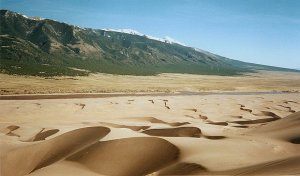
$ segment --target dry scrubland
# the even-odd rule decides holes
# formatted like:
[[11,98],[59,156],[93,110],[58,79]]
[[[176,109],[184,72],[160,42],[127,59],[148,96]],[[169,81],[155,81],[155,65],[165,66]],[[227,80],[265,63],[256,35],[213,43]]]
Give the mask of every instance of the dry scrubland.
[[[300,84],[299,73],[264,72],[245,76],[228,77],[173,74],[164,74],[150,77],[134,76],[122,76],[99,74],[86,77],[58,77],[48,78],[1,75],[1,94],[53,93],[102,92],[122,92],[122,96],[116,97],[112,95],[101,98],[88,98],[84,96],[78,99],[40,99],[18,100],[14,98],[10,100],[0,99],[0,176],[14,176],[29,175],[33,176],[48,175],[61,175],[68,176],[83,175],[87,176],[108,175],[122,175],[126,176],[141,175],[278,175],[300,174],[300,101]],[[152,92],[177,92],[179,91],[197,92],[202,91],[235,91],[239,92],[286,91],[286,93],[276,94],[257,93],[253,94],[241,93],[236,95],[214,94],[209,95],[183,94],[148,94]],[[147,92],[149,93],[134,97],[131,93]]]
[[157,76],[126,76],[103,74],[95,74],[85,77],[49,77],[45,78],[41,77],[25,76],[16,76],[0,74],[0,93],[4,95],[7,94],[38,94],[61,93],[87,93],[120,92],[128,93],[147,92],[166,92],[189,91],[193,92],[204,91],[300,91],[300,73],[284,72],[260,72],[251,74],[231,77],[223,76],[200,75],[178,74],[161,74]]

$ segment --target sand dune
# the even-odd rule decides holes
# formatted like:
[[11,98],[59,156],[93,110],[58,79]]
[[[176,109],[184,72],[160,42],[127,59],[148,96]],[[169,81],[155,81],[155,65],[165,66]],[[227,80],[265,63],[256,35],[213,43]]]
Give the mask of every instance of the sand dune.
[[128,138],[108,141],[104,142],[100,142],[91,146],[80,152],[79,152],[68,158],[69,161],[75,161],[80,163],[87,167],[93,171],[101,174],[108,175],[126,175],[130,176],[139,175],[143,175],[151,173],[177,160],[179,156],[179,149],[175,146],[165,140],[159,138],[147,137],[139,137],[135,138]]
[[259,95],[212,95],[154,96],[150,95],[94,98],[65,99],[23,100],[0,100],[0,158],[1,176],[38,175],[67,175],[71,176],[82,175],[92,176],[101,175],[210,175],[282,175],[299,174],[300,162],[299,158],[300,126],[300,94],[275,94],[267,95],[261,94]]
[[[83,148],[96,142],[103,137],[109,132],[109,129],[104,127],[91,127],[79,129],[69,132],[47,141],[30,145],[25,147],[18,148],[8,152],[1,156],[1,175],[13,176],[24,175],[29,173],[37,169],[47,166],[68,156],[82,149]],[[17,166],[17,169],[14,167]],[[30,159],[30,161],[27,160]]]

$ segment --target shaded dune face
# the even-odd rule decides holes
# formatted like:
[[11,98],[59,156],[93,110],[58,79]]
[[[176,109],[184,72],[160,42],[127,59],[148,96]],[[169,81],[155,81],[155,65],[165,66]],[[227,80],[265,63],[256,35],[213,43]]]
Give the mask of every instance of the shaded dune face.
[[215,125],[226,126],[229,124],[226,122],[216,122],[208,121],[209,123],[207,124]]
[[68,132],[52,139],[44,141],[40,143],[33,144],[25,147],[18,148],[14,150],[10,151],[5,154],[1,156],[1,175],[8,176],[19,176],[28,174],[33,171],[40,168],[47,166],[55,162],[65,158],[70,155],[96,142],[102,138],[110,132],[110,129],[105,127],[87,127]]
[[176,128],[171,128],[155,129],[151,129],[141,132],[151,136],[155,136],[170,137],[189,137],[198,138],[203,137],[207,139],[215,140],[227,138],[224,136],[213,136],[203,135],[200,129],[195,127],[180,127]]
[[19,137],[20,136],[16,134],[13,132],[21,127],[14,125],[9,125],[11,126],[7,126],[7,127],[0,130],[0,133],[7,134],[5,135],[11,136],[15,136]]
[[275,121],[279,119],[281,119],[281,117],[274,113],[269,111],[262,111],[259,113],[255,113],[257,114],[252,113],[252,110],[250,111],[249,112],[256,116],[270,116],[271,118],[258,119],[252,120],[246,120],[234,121],[230,121],[230,123],[235,123],[241,125],[249,125],[265,123]]
[[300,144],[300,135],[295,137],[294,137],[290,139],[290,142],[296,144]]
[[9,125],[11,126],[7,126],[6,128],[0,130],[1,133],[7,134],[20,128],[19,126],[13,125]]
[[[206,120],[207,124],[216,125],[224,126],[228,126],[230,124],[228,123],[239,124],[238,126],[236,125],[231,127],[242,128],[246,128],[250,127],[246,125],[253,125],[266,123],[274,121],[281,119],[281,117],[274,113],[269,111],[262,111],[259,113],[255,113],[257,114],[252,113],[252,110],[248,112],[250,112],[250,113],[256,116],[270,116],[271,118],[258,119],[252,120],[240,120],[234,121],[218,122],[214,122],[210,120]],[[241,116],[233,116],[231,117],[238,118],[244,118]],[[244,105],[241,105],[241,107],[244,107]]]
[[201,130],[199,128],[193,127],[180,127],[178,128],[174,128],[156,129],[151,129],[143,131],[143,133],[153,136],[157,136],[172,137],[201,137]]
[[47,139],[46,138],[59,132],[59,130],[58,129],[54,129],[46,130],[43,128],[40,132],[30,139],[26,141],[23,142],[27,142],[40,141]]
[[172,123],[166,122],[165,121],[152,117],[141,117],[137,118],[129,118],[129,120],[140,121],[144,121],[149,122],[155,124],[164,124],[176,127],[176,126],[180,126],[190,124],[189,122],[170,122]]
[[241,125],[246,125],[255,124],[259,124],[263,123],[270,122],[278,120],[277,118],[267,118],[263,119],[251,120],[235,121],[231,121],[231,123],[235,123]]
[[19,137],[19,140],[23,142],[32,142],[46,140],[46,138],[47,138],[59,132],[61,130],[57,129],[48,129],[42,128],[38,133],[27,139],[25,140],[20,138],[24,136],[23,135],[22,133],[18,132],[18,129],[23,129],[18,126],[14,125],[9,125],[11,126],[7,126],[7,127],[0,130],[0,133],[2,133],[8,136],[14,136]]
[[179,156],[179,149],[175,146],[169,142],[163,139],[151,137],[136,137],[134,138],[130,138],[120,139],[102,142],[99,142],[79,152],[68,158],[68,160],[78,162],[93,171],[100,174],[109,175],[122,175],[127,176],[143,175],[152,173],[176,161]]
[[270,116],[276,119],[280,119],[281,117],[274,113],[269,111],[261,111],[261,114],[254,114],[260,116],[265,116],[263,115],[267,116]]

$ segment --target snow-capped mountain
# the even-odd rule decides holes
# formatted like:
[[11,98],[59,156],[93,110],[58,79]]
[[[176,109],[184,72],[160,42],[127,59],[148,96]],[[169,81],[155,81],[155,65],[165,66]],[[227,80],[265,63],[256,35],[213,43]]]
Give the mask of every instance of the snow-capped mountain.
[[0,34],[0,70],[2,73],[35,75],[46,76],[69,75],[86,75],[91,72],[95,72],[118,74],[145,75],[153,75],[161,73],[180,73],[201,74],[224,75],[233,75],[240,74],[244,72],[252,72],[256,69],[263,70],[287,70],[280,68],[272,67],[242,62],[226,58],[195,48],[184,46],[184,44],[170,37],[159,38],[143,34],[137,31],[129,29],[113,30],[115,29],[107,29],[103,30],[99,29],[83,28],[62,22],[58,22],[50,19],[38,20],[6,10],[0,10],[0,19],[1,23]]

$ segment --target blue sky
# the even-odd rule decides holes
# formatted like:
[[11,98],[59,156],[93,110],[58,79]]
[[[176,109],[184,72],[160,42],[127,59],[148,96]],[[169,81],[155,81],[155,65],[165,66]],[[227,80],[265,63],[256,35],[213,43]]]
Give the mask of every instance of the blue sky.
[[300,68],[300,0],[125,0],[13,0],[0,0],[0,5],[1,9],[7,9],[22,13],[28,16],[38,16],[57,20],[80,26],[100,29],[105,28],[121,29],[126,28],[133,29],[145,34],[160,37],[169,36],[188,45],[209,51],[230,58],[250,62],[292,68]]

